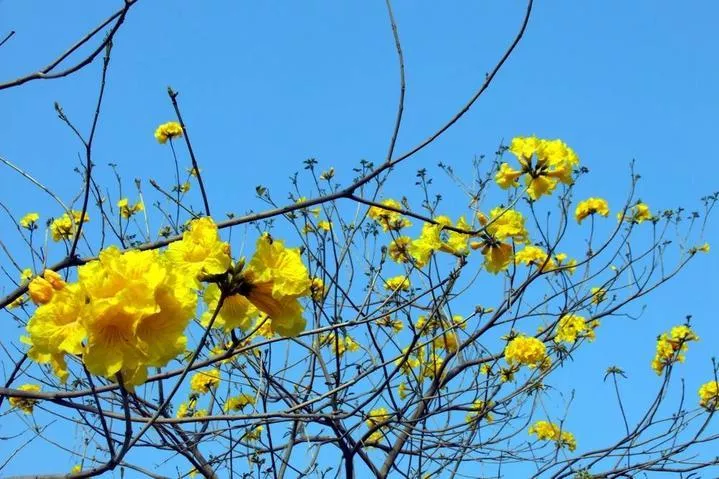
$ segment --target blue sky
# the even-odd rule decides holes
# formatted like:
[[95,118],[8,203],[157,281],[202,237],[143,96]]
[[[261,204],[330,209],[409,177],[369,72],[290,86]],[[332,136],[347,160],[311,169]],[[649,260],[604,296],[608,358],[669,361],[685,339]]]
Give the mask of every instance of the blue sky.
[[[397,104],[398,71],[393,42],[383,2],[207,2],[139,0],[115,42],[104,109],[95,146],[98,180],[107,184],[114,181],[107,164],[116,162],[130,191],[134,177],[172,182],[170,153],[151,136],[157,124],[175,118],[165,90],[169,84],[176,89],[216,215],[262,209],[263,205],[254,197],[255,185],[264,184],[284,200],[289,175],[308,157],[318,158],[321,167],[334,166],[345,185],[352,177],[351,169],[361,158],[379,163],[386,151]],[[414,196],[408,184],[417,169],[428,167],[450,199],[453,186],[435,169],[439,160],[466,174],[475,155],[492,154],[500,142],[521,134],[563,139],[576,150],[591,172],[577,187],[577,196],[601,195],[618,207],[627,192],[629,162],[634,159],[641,178],[638,195],[657,210],[678,207],[699,208],[699,197],[718,190],[713,144],[719,100],[719,60],[713,31],[719,8],[715,2],[616,1],[538,2],[523,41],[482,98],[463,119],[435,143],[400,167],[386,194]],[[397,148],[402,153],[432,133],[466,101],[503,52],[518,28],[525,5],[521,2],[420,2],[396,2],[395,12],[406,57],[407,89],[405,117]],[[609,387],[601,381],[610,353],[624,354],[613,361],[625,367],[637,388],[657,383],[643,358],[653,355],[653,336],[692,313],[701,341],[693,348],[686,368],[689,397],[706,377],[718,335],[712,298],[719,284],[715,274],[719,263],[713,253],[692,264],[680,277],[648,299],[641,320],[606,325],[596,344],[598,351],[585,355],[586,373],[558,377],[555,386],[575,388],[591,404],[594,390],[603,393],[610,405],[596,404],[596,420],[576,421],[575,428],[596,431],[597,425],[616,418]],[[81,147],[53,112],[54,101],[86,132],[96,98],[99,62],[68,79],[35,82],[0,93],[0,155],[21,166],[69,202],[81,187],[75,172]],[[13,29],[17,34],[0,49],[0,81],[38,69],[111,12],[120,2],[55,2],[0,0],[0,38]],[[45,218],[59,213],[51,201],[0,164],[0,200],[13,212],[39,211]],[[21,248],[2,217],[0,238],[11,250]],[[30,456],[24,455],[8,467],[7,473],[29,472]],[[719,229],[712,221],[704,238],[714,246]],[[12,341],[20,331],[1,333],[3,343]],[[58,260],[64,251],[56,247],[49,255]],[[58,458],[57,468],[69,467]]]

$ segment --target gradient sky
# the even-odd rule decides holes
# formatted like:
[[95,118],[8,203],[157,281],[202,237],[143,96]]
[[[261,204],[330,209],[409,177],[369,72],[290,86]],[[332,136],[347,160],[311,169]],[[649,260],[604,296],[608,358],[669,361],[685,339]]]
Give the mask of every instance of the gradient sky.
[[[216,215],[262,209],[254,186],[265,184],[282,200],[289,189],[288,178],[308,156],[317,158],[321,167],[334,166],[345,185],[359,159],[382,162],[393,124],[398,93],[397,60],[384,2],[264,2],[139,0],[116,39],[95,149],[98,180],[110,186],[114,180],[107,163],[116,163],[130,192],[133,177],[172,182],[171,155],[151,135],[158,124],[175,118],[165,90],[169,84],[176,89]],[[716,136],[719,101],[719,58],[714,30],[719,7],[717,2],[621,1],[566,1],[538,2],[524,39],[481,100],[447,134],[399,168],[385,193],[413,197],[414,171],[427,167],[450,198],[452,186],[435,166],[441,160],[466,174],[475,155],[492,154],[499,143],[518,135],[558,136],[573,147],[591,172],[577,187],[576,196],[602,195],[617,207],[628,194],[630,160],[641,175],[638,196],[658,211],[683,205],[689,210],[700,209],[699,197],[719,190],[715,152],[708,147]],[[463,105],[498,60],[518,28],[525,5],[515,0],[499,2],[396,2],[395,11],[406,59],[407,87],[405,118],[396,150],[404,152],[436,129]],[[594,414],[569,420],[583,448],[602,444],[619,418],[609,385],[601,381],[607,365],[624,366],[637,393],[628,398],[631,407],[643,404],[639,392],[659,385],[648,365],[656,335],[691,314],[702,341],[692,348],[685,372],[689,399],[695,401],[697,386],[708,378],[719,335],[713,298],[718,286],[716,253],[696,261],[667,287],[632,308],[641,318],[603,325],[594,350],[577,355],[583,367],[557,376],[554,386],[577,390],[577,400]],[[20,88],[0,92],[0,155],[24,168],[69,203],[82,187],[76,172],[81,146],[55,115],[52,102],[57,101],[84,132],[92,115],[100,70],[97,62],[68,79],[32,82]],[[0,49],[0,82],[32,71],[47,63],[122,2],[0,0],[0,38],[13,29],[17,34]],[[46,218],[60,213],[54,203],[5,166],[0,164],[0,201],[18,215],[37,210]],[[28,447],[2,473],[66,471],[74,462],[49,452],[47,464],[38,465]],[[5,216],[0,215],[0,239],[14,252],[22,247]],[[12,415],[0,416],[0,437],[22,426]],[[13,326],[0,331],[2,344],[13,344],[22,332]],[[714,247],[719,229],[715,217],[704,236]],[[63,257],[61,247],[49,250],[53,262]],[[0,295],[14,288],[4,277]],[[5,256],[0,256],[0,264],[13,271]]]

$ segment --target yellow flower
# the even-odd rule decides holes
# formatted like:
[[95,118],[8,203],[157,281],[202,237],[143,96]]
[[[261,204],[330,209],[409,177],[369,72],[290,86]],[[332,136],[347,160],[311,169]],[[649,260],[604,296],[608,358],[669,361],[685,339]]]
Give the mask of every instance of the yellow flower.
[[286,248],[282,241],[272,239],[267,233],[258,238],[255,254],[249,264],[242,273],[237,290],[244,296],[258,309],[271,317],[273,331],[283,336],[295,336],[305,329],[306,322],[302,315],[303,311],[299,298],[310,294],[311,282],[308,271],[301,259],[299,249]]
[[570,451],[574,451],[576,448],[576,440],[573,434],[563,430],[557,425],[548,421],[538,421],[529,428],[529,434],[535,434],[538,440],[553,441],[557,442],[558,447],[567,447]]
[[[649,209],[648,205],[642,202],[639,202],[629,210],[626,213],[624,220],[631,223],[639,224],[647,220],[653,220],[654,218]],[[621,212],[617,214],[617,217],[620,221],[622,218],[622,214]]]
[[20,276],[20,283],[21,285],[25,285],[29,283],[32,278],[34,274],[31,268],[26,268],[21,271]]
[[29,343],[31,347],[27,354],[35,361],[41,363],[51,363],[56,374],[63,382],[67,377],[67,371],[64,359],[65,353],[80,354],[84,352],[83,342],[87,333],[82,317],[86,304],[86,295],[79,285],[72,284],[53,294],[52,300],[38,307],[33,316],[27,324],[27,330],[30,336],[25,342]]
[[[195,312],[197,300],[191,279],[168,263],[159,251],[134,251],[120,252],[115,246],[100,252],[99,259],[78,268],[79,281],[88,299],[82,318],[88,336],[83,358],[87,367],[92,373],[111,378],[120,371],[127,386],[144,383],[147,366],[161,367],[183,351],[187,342],[183,332]],[[53,298],[53,304],[61,292]]]
[[496,207],[490,211],[490,218],[480,217],[480,223],[486,224],[487,233],[497,240],[500,241],[511,239],[519,243],[524,243],[528,241],[528,233],[526,229],[524,217],[520,212],[512,209],[507,209],[500,207]]
[[197,405],[197,396],[191,396],[189,400],[180,404],[176,413],[176,418],[182,418],[191,417],[195,416]]
[[[368,212],[368,216],[377,222],[382,226],[383,231],[393,230],[397,231],[403,228],[411,226],[411,222],[405,218],[398,212],[383,208],[379,206],[372,206]],[[380,204],[396,209],[403,209],[402,205],[394,199],[386,199]]]
[[351,336],[347,335],[343,338],[339,338],[333,333],[321,336],[320,341],[321,344],[330,348],[336,355],[341,356],[347,351],[354,352],[359,350],[359,345]]
[[697,251],[707,253],[710,251],[710,247],[709,243],[706,243],[705,241],[705,243],[697,248]]
[[547,261],[548,255],[542,248],[533,245],[529,245],[524,247],[521,251],[517,252],[514,259],[517,264],[533,265],[539,268],[543,267],[543,271],[553,269],[554,265],[552,260]]
[[58,273],[52,270],[46,269],[43,273],[42,277],[38,276],[31,281],[28,286],[28,294],[35,304],[44,304],[50,301],[55,291],[62,290],[66,285],[66,283]]
[[[189,192],[191,188],[191,184],[189,182],[185,182],[179,185],[178,184],[177,191],[179,191],[181,193],[185,193]],[[172,190],[175,191],[175,189]]]
[[392,260],[398,263],[407,263],[410,259],[409,249],[412,242],[411,238],[407,236],[399,236],[389,244],[388,253]]
[[482,419],[484,419],[489,423],[493,422],[493,417],[490,412],[493,405],[492,401],[487,404],[482,400],[475,400],[470,408],[470,412],[466,415],[465,420],[468,423],[473,423],[478,422]]
[[496,274],[507,269],[510,263],[513,252],[512,246],[506,243],[497,243],[484,246],[482,252],[485,260],[484,265],[485,268],[488,272]]
[[402,374],[408,375],[412,374],[412,370],[419,367],[420,363],[419,359],[415,356],[421,355],[421,351],[415,350],[410,353],[405,360],[405,356],[407,353],[407,348],[402,349],[402,356],[401,356],[395,360],[395,364],[399,367]]
[[70,472],[74,474],[74,473],[78,473],[82,471],[82,467],[81,464],[77,464],[72,467]]
[[698,341],[699,337],[686,325],[680,325],[672,328],[669,333],[665,333],[660,336],[657,341],[655,356],[651,364],[654,371],[659,375],[663,372],[664,368],[676,361],[683,362],[685,358],[683,354],[688,350],[688,341]]
[[331,231],[331,222],[326,220],[325,220],[318,222],[317,227],[319,229],[327,232]]
[[716,381],[709,381],[701,386],[698,392],[700,399],[700,406],[710,411],[719,411],[719,383]]
[[405,382],[401,382],[398,387],[398,393],[400,400],[403,400],[409,395],[410,391],[406,383]]
[[377,325],[384,327],[391,328],[395,334],[401,332],[404,326],[403,322],[398,319],[392,319],[389,315],[381,318],[377,321]]
[[159,125],[155,131],[154,135],[157,141],[162,144],[166,143],[167,140],[182,136],[183,135],[183,131],[182,127],[179,123],[174,121],[172,121]]
[[410,287],[410,282],[407,276],[400,275],[398,276],[392,277],[385,280],[385,289],[393,291],[398,291],[400,290],[405,291],[409,291]]
[[523,335],[519,335],[510,341],[507,345],[504,352],[506,361],[511,365],[515,363],[533,368],[540,366],[544,366],[548,359],[546,351],[546,347],[543,342],[536,338]]
[[587,217],[595,213],[605,217],[609,216],[609,209],[607,201],[601,198],[592,197],[578,203],[575,212],[575,217],[578,223],[580,223]]
[[36,223],[39,219],[39,214],[34,212],[28,213],[21,218],[19,222],[20,226],[29,230],[32,230],[36,228]]
[[9,309],[13,309],[24,306],[27,302],[28,301],[28,297],[24,295],[21,295],[13,301],[7,305],[8,310]]
[[509,164],[505,162],[501,164],[498,172],[496,173],[495,178],[496,183],[503,189],[506,189],[510,187],[516,187],[519,185],[517,179],[524,173],[521,171],[512,169]]
[[515,380],[515,375],[519,368],[516,366],[506,368],[504,367],[500,368],[499,373],[500,382],[504,383],[505,382],[511,382]]
[[183,233],[182,241],[177,241],[169,245],[166,251],[166,255],[169,260],[181,273],[189,276],[194,279],[201,274],[211,275],[224,273],[229,269],[231,261],[229,244],[220,240],[217,226],[211,218],[205,217],[191,221],[188,230]]
[[127,198],[121,198],[117,203],[118,208],[120,209],[120,213],[123,218],[128,219],[136,213],[144,210],[144,204],[140,201],[134,204],[135,205],[130,205]]
[[591,287],[590,292],[592,296],[592,303],[596,305],[597,305],[602,302],[606,299],[607,290],[603,289],[599,287]]
[[318,277],[312,277],[310,285],[310,297],[316,302],[322,302],[327,292],[322,278]]
[[557,342],[563,342],[573,343],[579,338],[587,337],[590,341],[594,339],[594,327],[598,327],[598,322],[592,322],[588,324],[583,316],[575,315],[563,315],[559,321],[557,327],[557,331],[554,340]]
[[260,425],[251,430],[248,430],[245,434],[242,439],[251,442],[259,440],[261,436],[261,434],[264,428],[262,425]]
[[[54,241],[60,241],[64,239],[69,239],[73,238],[81,219],[81,211],[71,210],[72,218],[66,213],[59,218],[53,220],[50,226],[51,235]],[[82,218],[82,222],[88,222],[90,217],[86,214]]]
[[435,348],[439,349],[443,349],[449,352],[453,352],[457,351],[458,347],[458,339],[457,335],[453,330],[448,332],[443,332],[437,337],[433,341]]
[[580,163],[575,152],[560,140],[547,140],[534,137],[516,137],[512,141],[508,150],[517,157],[522,170],[512,169],[509,164],[503,163],[495,177],[495,181],[501,188],[506,189],[512,186],[517,186],[518,177],[524,176],[528,194],[532,200],[537,200],[542,196],[553,192],[559,182],[571,185],[573,168]]
[[420,378],[425,378],[434,379],[440,371],[444,362],[443,358],[435,351],[432,351],[427,358],[423,358],[420,360],[421,366]]
[[[259,314],[258,310],[246,297],[239,294],[236,294],[226,297],[221,308],[214,321],[213,327],[224,329],[227,332],[233,329],[238,328],[246,333],[251,327],[253,318],[256,318]],[[220,297],[220,290],[217,284],[212,283],[207,286],[204,293],[204,299],[208,309],[201,315],[201,324],[207,328],[216,308]]]
[[223,408],[225,412],[235,411],[239,411],[243,410],[246,406],[250,405],[254,405],[256,401],[254,396],[247,394],[240,394],[240,395],[228,398],[225,403]]
[[[450,230],[445,231],[446,240],[442,238],[444,226],[452,226],[452,222],[450,218],[446,216],[439,216],[434,219],[438,224],[428,223],[424,224],[419,238],[413,241],[409,244],[408,251],[419,268],[423,267],[428,263],[430,258],[435,251],[441,251],[456,255],[464,255],[468,253],[468,245],[469,235]],[[458,220],[455,226],[456,228],[469,231],[471,228],[462,215]]]
[[[37,402],[37,400],[29,398],[14,397],[10,397],[9,400],[11,407],[17,408],[21,410],[26,414],[32,414],[34,406]],[[23,384],[17,389],[21,391],[34,392],[40,392],[41,389],[40,386],[32,384]]]
[[216,368],[211,370],[197,372],[191,377],[190,386],[191,391],[202,394],[207,393],[212,389],[216,389],[220,382],[220,370]]
[[492,368],[490,364],[489,363],[485,363],[480,366],[480,373],[488,376],[492,374]]
[[387,409],[384,407],[380,407],[370,411],[365,422],[367,426],[371,428],[379,425],[389,420],[392,415],[388,413]]

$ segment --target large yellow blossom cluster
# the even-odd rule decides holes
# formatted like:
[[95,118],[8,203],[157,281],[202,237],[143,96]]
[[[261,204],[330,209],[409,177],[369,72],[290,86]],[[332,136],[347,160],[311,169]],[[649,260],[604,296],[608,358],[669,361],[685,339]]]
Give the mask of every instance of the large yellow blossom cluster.
[[50,283],[47,273],[43,278],[51,287],[37,279],[39,285],[31,295],[40,304],[27,326],[31,348],[28,355],[40,363],[51,363],[56,374],[62,381],[68,377],[65,355],[81,355],[83,363],[91,373],[113,379],[120,373],[126,385],[137,385],[145,381],[148,366],[161,367],[185,349],[186,339],[183,333],[195,310],[196,300],[192,282],[175,268],[167,256],[157,251],[121,251],[113,246],[100,253],[99,259],[78,268],[78,282],[65,285],[61,282]]
[[542,196],[553,192],[559,182],[572,185],[573,180],[572,176],[573,168],[579,164],[579,159],[574,151],[559,139],[549,140],[533,137],[514,137],[510,144],[509,151],[516,156],[520,165],[520,170],[513,169],[508,163],[502,163],[498,172],[495,177],[496,183],[503,189],[519,186],[518,179],[524,177],[527,193],[531,199],[536,200]]
[[[203,280],[221,275],[229,291],[214,324],[225,329],[238,327],[246,331],[261,312],[270,317],[272,332],[286,336],[296,335],[305,328],[300,297],[309,295],[311,281],[297,249],[286,249],[282,243],[265,234],[258,240],[255,254],[245,268],[243,261],[233,267],[228,244],[220,240],[217,227],[211,218],[200,218],[191,223],[180,241],[174,242],[164,251],[122,251],[112,246],[100,253],[99,258],[78,268],[76,282],[66,284],[56,272],[46,270],[43,275],[32,280],[29,286],[30,297],[39,305],[27,326],[30,357],[38,362],[51,364],[56,375],[64,382],[68,376],[66,356],[71,355],[82,361],[91,373],[115,380],[121,379],[129,387],[145,382],[148,367],[161,367],[186,349],[185,329],[196,312],[197,294]],[[221,292],[215,283],[205,289],[204,298],[214,312]],[[207,325],[213,313],[205,313],[203,320]]]
[[664,333],[658,338],[656,348],[656,353],[651,365],[653,370],[659,375],[663,372],[664,368],[676,361],[683,362],[685,358],[684,353],[688,348],[687,342],[692,341],[698,341],[699,337],[686,325],[680,325],[672,328],[669,333]]
[[573,434],[569,432],[561,430],[560,426],[551,422],[540,420],[529,428],[529,434],[535,434],[538,440],[555,441],[559,447],[567,447],[570,451],[574,451],[576,448],[576,440]]
[[519,335],[509,341],[504,352],[506,361],[511,365],[514,364],[524,365],[531,368],[540,367],[546,367],[549,362],[545,344],[537,338],[523,335]]
[[700,406],[710,411],[719,411],[719,383],[716,381],[709,381],[701,386],[698,392],[700,400]]

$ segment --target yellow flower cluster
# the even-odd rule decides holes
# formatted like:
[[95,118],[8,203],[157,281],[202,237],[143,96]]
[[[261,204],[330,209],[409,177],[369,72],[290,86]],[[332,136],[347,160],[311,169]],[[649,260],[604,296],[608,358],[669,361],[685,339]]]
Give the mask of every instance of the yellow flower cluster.
[[541,139],[533,137],[516,137],[512,139],[508,150],[517,157],[521,168],[515,171],[508,163],[502,163],[498,172],[495,176],[496,183],[503,189],[519,186],[517,180],[524,175],[527,192],[531,199],[536,200],[543,195],[552,193],[559,182],[570,185],[573,181],[572,176],[573,168],[579,164],[579,159],[574,151],[559,139],[551,140]]
[[[197,299],[195,278],[199,272],[222,272],[230,266],[229,245],[220,241],[216,226],[210,219],[204,218],[192,223],[183,240],[175,243],[166,251],[132,251],[122,252],[113,246],[100,253],[99,258],[78,268],[78,281],[67,285],[56,275],[46,272],[42,279],[36,278],[31,294],[40,305],[27,325],[30,358],[42,363],[51,363],[56,375],[64,382],[68,375],[65,354],[79,355],[90,372],[114,380],[119,372],[126,386],[139,385],[145,381],[148,367],[161,367],[185,350],[186,338],[183,333],[195,311]],[[201,242],[195,241],[199,235]]]
[[310,296],[314,302],[322,302],[327,293],[327,288],[326,288],[322,279],[318,277],[313,277],[309,286],[310,292]]
[[204,417],[208,415],[208,411],[205,409],[197,409],[197,396],[191,396],[189,400],[180,404],[177,411],[176,416],[177,418]]
[[[34,406],[37,402],[37,400],[29,398],[14,397],[10,397],[9,400],[11,407],[17,408],[21,410],[26,414],[32,414]],[[24,384],[17,388],[21,391],[32,392],[40,392],[41,389],[40,386],[32,384]]]
[[535,434],[538,440],[555,441],[559,447],[567,447],[570,451],[574,451],[576,448],[576,440],[573,434],[566,431],[562,431],[558,425],[544,420],[537,422],[529,428],[529,434]]
[[[433,219],[438,223],[424,223],[420,237],[412,241],[406,249],[418,267],[423,267],[429,262],[430,258],[435,251],[440,251],[456,255],[463,255],[468,253],[468,245],[469,235],[450,230],[446,231],[446,238],[442,237],[445,226],[452,226],[452,222],[450,218],[446,216],[439,216]],[[471,230],[470,226],[462,215],[454,226],[459,229],[466,230]],[[391,257],[394,255],[390,252]]]
[[172,121],[159,125],[155,131],[154,135],[157,141],[162,144],[166,143],[168,139],[172,139],[183,135],[183,131],[182,127],[179,123],[174,121]]
[[592,197],[578,203],[575,212],[575,217],[578,223],[580,223],[586,218],[591,215],[596,214],[606,217],[609,215],[609,209],[607,201],[601,198]]
[[583,316],[575,315],[565,315],[560,318],[557,327],[557,331],[554,338],[555,342],[562,342],[573,343],[579,338],[587,338],[592,342],[595,338],[595,330],[599,325],[598,319],[587,323]]
[[[653,220],[654,218],[650,211],[648,205],[642,202],[639,202],[627,211],[624,221],[631,222],[629,223],[639,224],[647,220]],[[618,221],[622,219],[622,214],[621,212],[617,214]]]
[[700,400],[700,406],[710,411],[719,411],[719,383],[716,381],[709,381],[701,386],[698,392]]
[[241,394],[239,395],[228,398],[223,407],[225,412],[235,411],[239,411],[243,410],[246,406],[250,405],[254,405],[256,402],[255,396],[247,394]]
[[576,269],[576,260],[572,259],[566,262],[567,255],[564,253],[557,253],[553,258],[548,255],[546,251],[540,247],[533,245],[528,245],[514,255],[514,260],[516,264],[523,264],[527,266],[532,265],[541,269],[542,272],[561,271],[566,271],[572,275]]
[[[383,231],[398,231],[403,228],[411,226],[411,222],[402,216],[402,214],[392,210],[383,208],[379,206],[371,206],[368,212],[368,216],[377,222],[382,227]],[[402,205],[394,199],[386,199],[380,204],[396,209],[403,209]]]
[[490,412],[493,405],[492,401],[487,404],[482,400],[475,400],[470,408],[470,412],[466,415],[465,420],[468,423],[474,423],[478,422],[483,419],[484,419],[489,423],[493,422],[494,419]]
[[[422,348],[417,348],[412,350],[408,356],[407,353],[408,348],[404,348],[402,351],[402,356],[398,357],[395,361],[395,365],[399,367],[402,374],[404,374],[408,376],[412,374],[412,370],[420,366],[420,362],[419,358],[422,354],[423,350]],[[407,356],[405,360],[405,355]]]
[[35,277],[28,285],[28,294],[35,304],[46,304],[51,300],[54,293],[61,290],[65,287],[66,283],[58,273],[52,270],[47,269],[43,272],[43,276]]
[[261,311],[271,318],[272,331],[284,336],[295,336],[305,329],[306,321],[302,316],[303,308],[298,299],[309,295],[312,282],[307,269],[303,263],[298,248],[286,248],[282,241],[273,239],[270,235],[264,234],[258,239],[255,252],[250,262],[239,275],[236,284],[237,294],[246,298],[253,305],[248,310],[250,315],[255,316]]
[[215,389],[219,386],[220,380],[220,370],[215,368],[205,371],[197,372],[191,377],[190,386],[191,391],[201,394],[209,393],[211,389]]
[[515,364],[525,365],[531,368],[548,366],[549,360],[546,350],[545,344],[537,338],[523,335],[520,335],[510,340],[504,351],[506,361],[511,365]]
[[135,214],[144,210],[144,204],[140,201],[131,206],[127,198],[121,198],[117,203],[117,207],[119,208],[121,216],[126,219],[128,219]]
[[[365,422],[369,428],[374,428],[387,421],[391,418],[391,414],[389,414],[386,408],[380,407],[370,411]],[[382,426],[371,434],[367,439],[368,442],[375,443],[379,441],[384,435],[383,429],[387,429],[387,426]]]
[[589,290],[592,296],[592,303],[596,305],[597,305],[602,302],[606,299],[607,292],[608,291],[599,287],[593,287]]
[[672,328],[670,332],[662,334],[657,340],[656,353],[651,365],[653,370],[659,375],[663,372],[664,368],[676,361],[683,362],[685,358],[683,354],[688,348],[687,343],[690,341],[698,341],[699,337],[686,325],[680,325]]
[[81,211],[71,210],[72,218],[66,213],[51,222],[50,226],[50,230],[53,240],[57,242],[65,239],[67,240],[72,239],[82,218],[82,222],[88,222],[89,220],[87,213],[83,216]]
[[388,315],[377,320],[376,323],[377,325],[382,327],[391,328],[394,334],[396,334],[402,331],[404,327],[404,325],[402,321],[398,319],[393,319]]
[[485,227],[485,232],[481,237],[482,241],[476,241],[469,244],[472,249],[480,249],[485,259],[485,269],[491,273],[497,273],[506,270],[509,266],[514,250],[511,242],[522,244],[529,240],[523,215],[515,210],[498,207],[491,210],[489,218],[480,212],[477,216],[481,225]]
[[335,355],[342,356],[346,351],[355,352],[359,350],[359,345],[351,336],[347,335],[342,338],[335,335],[335,333],[331,333],[329,334],[320,336],[320,343],[321,345],[329,348]]
[[28,213],[21,218],[19,222],[20,226],[29,230],[32,230],[36,228],[36,223],[39,219],[39,214],[34,212],[30,212],[32,213]]
[[398,291],[400,290],[405,291],[409,291],[411,285],[408,277],[403,275],[392,277],[385,280],[384,288],[391,291]]
[[262,431],[264,430],[264,426],[260,425],[250,430],[248,430],[242,438],[244,440],[250,442],[258,441],[260,439]]

